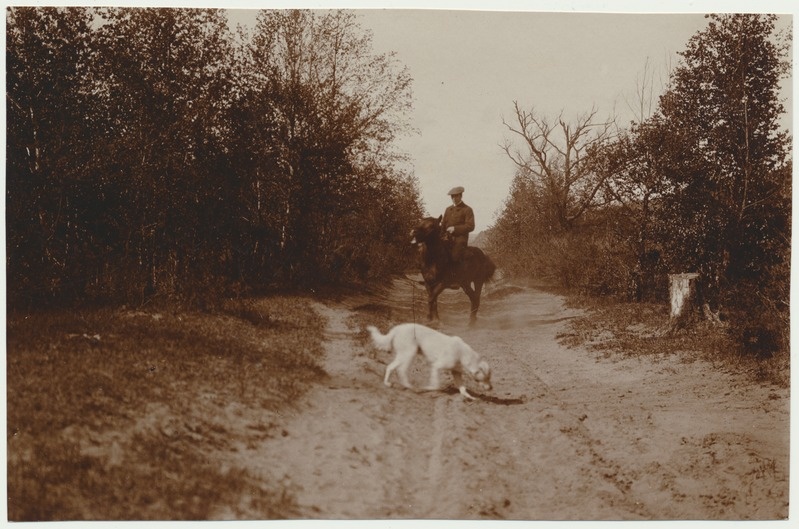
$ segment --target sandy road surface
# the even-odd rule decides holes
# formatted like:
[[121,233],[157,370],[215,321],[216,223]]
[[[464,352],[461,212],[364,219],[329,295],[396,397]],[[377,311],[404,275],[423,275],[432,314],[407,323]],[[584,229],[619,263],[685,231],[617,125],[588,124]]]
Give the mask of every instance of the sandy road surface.
[[[316,306],[328,321],[325,368],[331,377],[282,418],[284,435],[252,444],[236,454],[254,474],[281,484],[296,498],[300,518],[351,519],[398,518],[562,520],[649,519],[782,519],[788,516],[789,395],[786,389],[752,384],[702,362],[682,363],[679,354],[658,358],[597,358],[595,353],[562,347],[555,337],[575,314],[556,296],[530,289],[510,288],[488,290],[476,329],[466,328],[465,295],[450,290],[441,297],[442,331],[461,336],[491,361],[495,400],[469,402],[450,392],[418,393],[382,385],[382,374],[391,356],[362,345],[357,335],[363,330],[349,327],[351,311],[363,303],[384,304],[400,315],[422,294],[400,281],[390,296],[378,300],[354,299]],[[410,377],[418,387],[426,383],[427,366],[417,357]]]

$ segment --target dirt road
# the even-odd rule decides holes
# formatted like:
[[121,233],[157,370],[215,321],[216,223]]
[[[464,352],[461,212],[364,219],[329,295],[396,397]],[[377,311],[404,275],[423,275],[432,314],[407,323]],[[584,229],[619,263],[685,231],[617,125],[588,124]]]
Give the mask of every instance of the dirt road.
[[[419,393],[382,385],[383,370],[391,358],[364,345],[361,329],[351,327],[353,310],[364,303],[392,308],[394,317],[422,294],[399,282],[390,296],[378,300],[361,298],[316,305],[327,320],[326,368],[330,380],[310,392],[288,415],[282,416],[283,434],[245,447],[235,455],[255,475],[280,484],[295,498],[301,518],[347,519],[402,518],[565,520],[712,519],[782,519],[788,516],[789,390],[752,384],[700,361],[683,363],[678,353],[658,358],[597,358],[596,353],[561,346],[555,337],[577,313],[551,294],[524,288],[494,288],[486,294],[477,328],[466,328],[465,295],[450,290],[441,297],[442,331],[461,336],[492,363],[494,400],[466,401],[453,392]],[[427,380],[427,366],[417,357],[410,378],[420,388]]]

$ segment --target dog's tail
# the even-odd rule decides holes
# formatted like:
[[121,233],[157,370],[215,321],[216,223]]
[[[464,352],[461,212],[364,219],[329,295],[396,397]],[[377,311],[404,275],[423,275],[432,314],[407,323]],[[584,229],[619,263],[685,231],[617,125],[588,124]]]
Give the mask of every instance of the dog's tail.
[[370,325],[365,328],[370,333],[374,346],[379,349],[386,351],[390,351],[392,347],[392,341],[393,337],[391,332],[385,335],[384,335],[375,327]]

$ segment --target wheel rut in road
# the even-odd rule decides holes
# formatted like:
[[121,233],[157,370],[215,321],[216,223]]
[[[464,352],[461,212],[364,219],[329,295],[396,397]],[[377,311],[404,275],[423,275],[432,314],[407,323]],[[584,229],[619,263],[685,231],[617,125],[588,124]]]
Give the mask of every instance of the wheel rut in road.
[[[382,385],[382,376],[391,356],[364,345],[364,329],[354,328],[352,315],[367,306],[400,321],[412,321],[422,313],[423,298],[409,290],[408,283],[398,283],[388,293],[315,304],[315,308],[327,321],[323,369],[330,375],[283,417],[285,436],[264,440],[237,455],[265,480],[283,483],[301,518],[350,519],[421,519],[610,520],[779,518],[787,515],[788,392],[778,388],[746,386],[733,376],[719,373],[700,363],[682,364],[677,356],[662,359],[598,358],[593,352],[563,347],[556,337],[579,312],[566,307],[558,296],[524,288],[491,288],[486,294],[477,327],[468,327],[468,299],[460,292],[445,292],[440,299],[443,332],[459,335],[488,359],[492,366],[494,391],[484,392],[468,387],[478,400],[464,400],[453,386],[438,392],[416,392]],[[418,358],[410,370],[411,381],[418,387],[426,385],[430,368]]]

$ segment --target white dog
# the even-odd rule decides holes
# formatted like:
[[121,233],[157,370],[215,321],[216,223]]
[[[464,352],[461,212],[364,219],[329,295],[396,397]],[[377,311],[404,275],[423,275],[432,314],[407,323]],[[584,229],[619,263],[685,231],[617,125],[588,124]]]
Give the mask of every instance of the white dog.
[[406,323],[395,326],[385,336],[374,326],[367,327],[376,348],[386,351],[394,351],[396,355],[385,371],[384,384],[390,387],[389,379],[393,371],[398,368],[398,376],[403,386],[412,389],[407,372],[416,354],[420,351],[431,365],[430,383],[426,390],[439,390],[439,370],[444,369],[450,370],[461,394],[466,398],[475,399],[466,390],[461,377],[462,371],[466,371],[486,390],[491,390],[490,378],[491,374],[488,363],[459,337],[446,335],[423,325],[412,323]]

